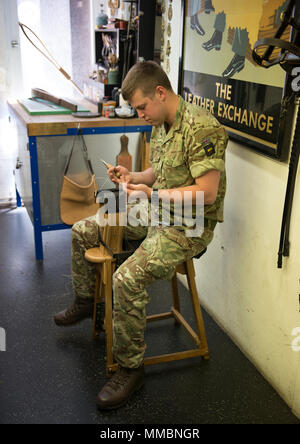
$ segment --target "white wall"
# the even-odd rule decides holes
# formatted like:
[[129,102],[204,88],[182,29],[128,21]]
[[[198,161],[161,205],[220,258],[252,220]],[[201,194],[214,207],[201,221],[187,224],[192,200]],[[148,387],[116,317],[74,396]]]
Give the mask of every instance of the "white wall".
[[282,269],[277,269],[277,256],[288,166],[261,156],[242,146],[232,142],[228,145],[227,162],[228,186],[225,207],[225,222],[216,227],[214,240],[205,257],[196,263],[197,284],[202,304],[274,387],[299,417],[300,415],[300,393],[299,388],[300,352],[293,351],[292,343],[295,338],[292,334],[293,329],[300,326],[299,305],[299,261],[300,239],[299,233],[300,211],[300,191],[299,172],[295,196],[290,235],[291,247],[289,259],[284,258]]
[[[292,344],[300,346],[300,328],[296,336],[292,336],[293,329],[300,326],[299,304],[300,262],[300,236],[299,232],[300,218],[300,175],[298,171],[291,224],[290,239],[291,244],[290,257],[283,260],[283,269],[277,269],[277,257],[286,185],[288,174],[288,164],[276,161],[254,152],[246,147],[230,141],[227,151],[227,162],[228,188],[225,204],[225,222],[216,227],[214,239],[205,256],[195,263],[197,285],[202,305],[226,332],[283,398],[297,416],[300,417],[300,351],[293,351]],[[178,50],[174,47],[179,44],[179,35],[175,34],[172,43],[170,79],[176,91],[178,76]],[[172,29],[178,29],[180,16],[179,2],[174,2],[174,17],[172,21]],[[212,354],[215,347],[207,337]]]
[[[18,98],[30,96],[32,87],[39,87],[50,91],[54,94],[65,96],[72,95],[73,87],[56,69],[53,65],[40,54],[28,41],[18,27],[18,14],[21,21],[32,28],[48,48],[57,61],[72,76],[72,59],[70,17],[70,5],[69,0],[0,0],[0,7],[0,205],[15,201],[15,184],[13,172],[16,164],[17,152],[17,145],[16,134],[13,130],[13,126],[8,124],[8,118],[9,114],[6,102],[8,98]],[[11,40],[19,41],[19,47],[11,48]]]
[[8,111],[6,103],[7,98],[11,95],[13,88],[20,92],[22,87],[19,58],[19,47],[12,48],[11,43],[12,40],[18,40],[18,27],[16,17],[16,0],[1,0],[0,3],[0,205],[15,201],[15,192],[13,170],[15,166],[17,147],[16,135],[8,121]]
[[[52,56],[58,64],[60,66],[72,76],[72,58],[71,35],[70,12],[70,4],[69,0],[18,0],[18,10],[20,22],[21,21],[32,29],[47,48],[51,56],[46,51],[39,42],[30,32],[26,31],[33,42],[39,48],[52,60]],[[56,67],[31,45],[22,32],[20,32],[20,40],[24,81],[25,94],[30,96],[31,88],[38,87],[51,92],[52,94],[60,96],[72,96],[74,89],[69,81],[63,77]]]
[[[171,28],[172,30],[171,37],[167,37],[167,24],[169,23],[168,16],[168,5],[166,1],[166,11],[164,15],[165,24],[164,41],[164,47],[163,45],[164,53],[167,46],[168,40],[170,40],[171,47],[170,60],[170,72],[168,75],[172,85],[174,91],[177,93],[178,89],[178,77],[180,50],[180,42],[182,37],[180,33],[181,27],[181,1],[176,1],[172,3],[173,11],[173,17],[171,23]],[[166,55],[162,65],[163,68],[166,72]]]

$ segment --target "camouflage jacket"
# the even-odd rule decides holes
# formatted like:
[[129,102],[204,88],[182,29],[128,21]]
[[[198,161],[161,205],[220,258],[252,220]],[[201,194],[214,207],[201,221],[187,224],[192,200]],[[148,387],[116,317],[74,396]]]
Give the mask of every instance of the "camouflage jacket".
[[180,97],[179,103],[174,123],[167,134],[163,124],[159,127],[153,127],[150,144],[150,159],[156,179],[152,187],[160,189],[169,189],[189,186],[195,183],[195,178],[199,177],[211,170],[217,170],[221,172],[219,187],[216,201],[211,205],[204,205],[204,218],[223,222],[223,216],[224,200],[226,189],[225,152],[228,141],[228,137],[223,126],[218,122],[214,116],[198,106],[187,103]]

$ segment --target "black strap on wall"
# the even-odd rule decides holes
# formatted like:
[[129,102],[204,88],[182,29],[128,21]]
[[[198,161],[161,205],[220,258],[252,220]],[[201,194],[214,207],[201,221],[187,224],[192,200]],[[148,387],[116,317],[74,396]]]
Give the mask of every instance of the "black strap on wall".
[[[297,114],[297,118],[296,127],[291,154],[289,166],[289,172],[284,206],[280,239],[280,242],[278,254],[278,268],[282,268],[282,257],[289,257],[290,244],[289,239],[290,225],[293,202],[294,192],[299,160],[300,150],[300,111],[298,107]],[[299,99],[297,99],[297,106],[299,106]]]
[[[267,38],[260,40],[255,43],[252,55],[255,62],[266,69],[279,64],[288,73],[289,79],[289,84],[292,80],[291,74],[294,66],[300,66],[300,29],[299,12],[300,8],[296,5],[296,0],[290,0],[286,9],[281,15],[281,19],[282,23],[273,38]],[[300,111],[299,107],[300,99],[300,94],[296,91],[291,92],[290,84],[285,91],[285,96],[283,103],[291,102],[293,99],[297,108],[297,113],[296,126],[293,140],[290,160],[289,165],[289,172],[283,212],[277,267],[281,269],[283,256],[288,258],[290,251],[290,246],[289,235],[294,193],[300,154]],[[288,25],[293,29],[291,42],[280,40]],[[272,58],[273,51],[278,48],[281,49],[280,54],[276,59]],[[268,47],[262,56],[258,55],[257,48]]]

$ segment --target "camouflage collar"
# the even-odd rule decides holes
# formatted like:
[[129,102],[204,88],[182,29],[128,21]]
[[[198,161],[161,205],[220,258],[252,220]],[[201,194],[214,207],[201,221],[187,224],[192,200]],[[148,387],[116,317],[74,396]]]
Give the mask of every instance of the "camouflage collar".
[[175,132],[180,130],[184,113],[185,107],[185,103],[184,99],[180,96],[178,96],[179,98],[178,108],[177,108],[175,120],[173,124],[170,128],[167,134],[166,133],[165,128],[163,123],[162,128],[162,132],[165,136],[165,141],[163,142],[166,142],[171,139],[172,139]]
[[185,107],[185,103],[184,99],[180,96],[178,96],[179,100],[178,106],[176,114],[175,121],[172,126],[174,132],[175,131],[180,130],[183,118]]

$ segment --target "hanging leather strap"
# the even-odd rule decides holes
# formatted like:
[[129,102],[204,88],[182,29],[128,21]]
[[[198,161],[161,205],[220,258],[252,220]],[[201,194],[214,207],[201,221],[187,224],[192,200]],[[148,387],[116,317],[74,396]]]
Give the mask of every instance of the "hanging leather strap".
[[[266,67],[271,67],[277,64],[282,62],[286,60],[287,53],[291,53],[299,58],[300,58],[300,48],[293,44],[283,40],[276,38],[266,38],[259,40],[254,44],[253,51],[252,55],[255,62],[260,65]],[[261,47],[266,47],[275,48],[281,48],[281,52],[280,56],[275,59],[271,61],[259,56],[255,50]],[[294,62],[299,64],[299,59]]]
[[88,156],[88,152],[86,144],[79,124],[78,127],[77,134],[74,135],[73,140],[72,146],[67,160],[64,172],[65,177],[66,176],[70,163],[71,158],[73,153],[75,142],[78,135],[81,138],[82,142],[81,148],[83,152],[83,154],[89,168],[91,175],[94,175],[94,173],[91,162]]
[[[299,47],[293,44],[294,43],[287,42],[281,39],[283,34],[289,25],[295,29],[299,31],[300,30],[298,24],[292,16],[295,6],[297,0],[290,0],[284,12],[282,13],[280,18],[282,22],[275,35],[274,38],[265,38],[260,40],[255,43],[253,48],[252,55],[254,61],[259,65],[265,68],[271,67],[279,63],[283,63],[288,55],[290,53],[300,58],[300,54]],[[281,52],[280,56],[275,59],[277,60],[269,60],[276,48],[281,48]],[[266,50],[262,56],[259,55],[256,50],[261,47],[265,47],[267,46]]]

